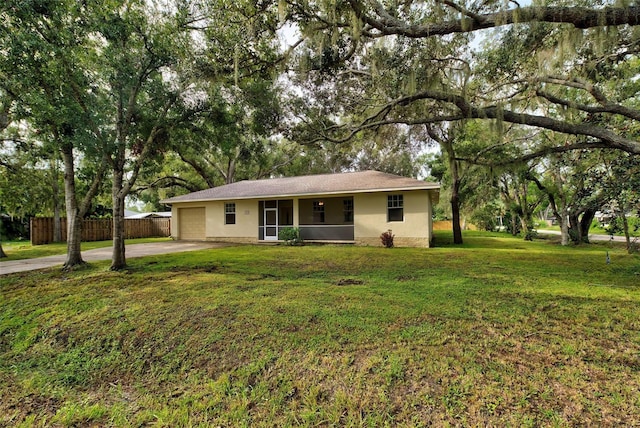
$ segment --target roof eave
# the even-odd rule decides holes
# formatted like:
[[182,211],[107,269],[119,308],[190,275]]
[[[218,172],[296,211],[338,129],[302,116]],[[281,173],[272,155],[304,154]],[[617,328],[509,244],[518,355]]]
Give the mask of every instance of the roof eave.
[[394,192],[401,191],[430,190],[439,190],[441,186],[438,184],[432,184],[427,186],[390,188],[350,190],[327,192],[290,193],[288,194],[272,194],[248,196],[228,197],[222,197],[206,198],[171,201],[171,199],[161,200],[160,203],[169,205],[177,203],[206,202],[212,201],[235,200],[243,200],[279,198],[310,196],[339,195],[362,193]]

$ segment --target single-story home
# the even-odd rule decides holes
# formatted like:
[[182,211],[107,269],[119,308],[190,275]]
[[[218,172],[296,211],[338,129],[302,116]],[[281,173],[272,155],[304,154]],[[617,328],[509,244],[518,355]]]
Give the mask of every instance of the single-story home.
[[440,184],[374,171],[313,175],[237,182],[160,201],[172,206],[171,237],[180,240],[205,240],[229,242],[250,243],[277,241],[280,229],[291,227],[299,228],[301,236],[305,241],[348,243],[367,245],[381,245],[380,235],[390,229],[395,236],[394,245],[428,247],[432,239],[432,206],[438,201]]

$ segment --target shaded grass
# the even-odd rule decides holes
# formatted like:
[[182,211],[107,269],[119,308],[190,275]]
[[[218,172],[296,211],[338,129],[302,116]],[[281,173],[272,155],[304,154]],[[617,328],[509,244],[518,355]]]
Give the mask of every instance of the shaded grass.
[[49,271],[0,277],[2,308],[0,319],[0,424],[46,427],[50,425],[271,426],[314,425],[417,426],[446,425],[514,426],[637,425],[640,421],[640,258],[611,247],[612,264],[606,265],[603,246],[561,248],[544,241],[528,243],[501,235],[468,233],[464,249],[448,245],[449,235],[440,233],[433,249],[342,247],[235,247],[131,260],[126,272],[109,272],[107,262],[93,264],[86,270],[69,273]]
[[[67,248],[66,242],[41,245],[33,245],[28,241],[6,241],[1,243],[4,250],[8,257],[0,259],[0,264],[4,261],[19,260],[41,257],[66,254]],[[81,251],[99,248],[109,247],[113,245],[111,240],[105,241],[81,242]],[[169,238],[140,238],[125,240],[126,244],[136,244],[167,241],[172,240]]]

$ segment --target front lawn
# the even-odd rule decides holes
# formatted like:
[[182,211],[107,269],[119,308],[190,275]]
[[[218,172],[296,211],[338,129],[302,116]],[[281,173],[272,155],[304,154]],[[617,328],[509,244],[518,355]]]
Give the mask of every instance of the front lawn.
[[0,426],[63,426],[319,426],[635,426],[640,422],[640,257],[610,246],[559,247],[544,241],[527,242],[500,234],[467,234],[464,248],[451,247],[447,234],[438,235],[439,248],[421,249],[325,246],[286,247],[242,246],[129,260],[130,270],[110,273],[107,261],[70,273],[55,270],[0,276]]

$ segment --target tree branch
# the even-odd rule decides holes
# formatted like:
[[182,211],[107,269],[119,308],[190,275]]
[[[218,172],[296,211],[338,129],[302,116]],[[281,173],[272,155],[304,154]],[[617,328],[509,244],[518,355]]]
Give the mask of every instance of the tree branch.
[[[191,183],[187,180],[180,177],[174,176],[165,176],[159,178],[148,184],[144,186],[139,186],[132,190],[131,194],[138,194],[143,191],[149,189],[162,188],[166,188],[170,187],[177,186],[184,188],[191,192],[202,190],[201,188]],[[161,186],[160,183],[164,183]]]
[[523,113],[517,113],[497,106],[481,107],[474,106],[462,96],[432,90],[428,90],[409,96],[399,98],[392,102],[396,105],[407,105],[415,101],[427,99],[453,104],[465,118],[476,119],[497,119],[512,123],[536,127],[571,135],[581,135],[595,138],[603,142],[607,147],[621,150],[634,154],[640,154],[640,142],[625,138],[602,127],[586,123],[571,123],[547,117]]
[[640,111],[628,108],[621,105],[608,102],[601,106],[590,106],[577,103],[573,101],[562,99],[542,90],[536,90],[536,95],[546,99],[553,103],[593,114],[600,113],[608,113],[621,115],[636,120],[640,120]]
[[[375,121],[369,121],[365,120],[358,125],[350,129],[348,134],[346,136],[338,138],[332,137],[325,132],[318,132],[322,135],[305,143],[311,144],[323,141],[327,141],[339,144],[348,142],[358,133],[365,130],[391,125],[403,125],[412,126],[454,121],[465,119],[463,115],[457,114],[459,115],[436,116],[428,118],[414,119],[395,119]],[[329,131],[333,132],[347,128],[343,126],[335,126],[323,131]]]
[[214,183],[213,179],[207,171],[194,159],[189,158],[179,151],[178,150],[178,154],[181,160],[191,166],[200,176],[207,184],[211,188],[215,187],[215,183]]
[[478,159],[478,157],[470,158],[458,157],[455,159],[479,165],[491,167],[502,167],[516,164],[520,164],[555,153],[563,153],[576,150],[609,149],[611,148],[603,142],[580,142],[579,143],[557,146],[546,147],[522,156],[498,162],[483,162]]
[[600,9],[593,9],[582,7],[525,7],[478,15],[464,12],[466,16],[460,19],[436,23],[422,24],[414,24],[403,21],[390,15],[379,2],[372,0],[368,2],[377,18],[370,14],[361,0],[348,0],[358,18],[375,29],[382,35],[396,34],[411,38],[422,38],[438,36],[456,33],[468,33],[482,29],[499,27],[516,23],[542,22],[570,24],[577,28],[583,29],[596,27],[626,25],[640,25],[640,6],[616,7],[607,7]]

